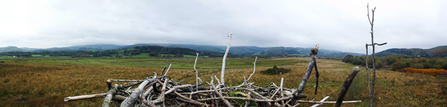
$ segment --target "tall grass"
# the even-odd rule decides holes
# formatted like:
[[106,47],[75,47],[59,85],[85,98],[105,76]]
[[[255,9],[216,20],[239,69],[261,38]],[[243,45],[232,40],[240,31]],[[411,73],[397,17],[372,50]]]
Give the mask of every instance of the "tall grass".
[[[0,102],[1,106],[97,106],[101,105],[103,99],[99,98],[98,99],[68,102],[63,102],[63,98],[69,96],[102,93],[107,92],[107,87],[105,80],[110,78],[119,79],[144,79],[145,77],[152,76],[154,72],[161,73],[162,68],[144,67],[101,66],[96,65],[76,64],[47,64],[11,63],[14,61],[6,61],[6,63],[0,63]],[[375,96],[376,106],[447,106],[446,101],[447,91],[447,79],[428,75],[398,72],[383,70],[378,70],[377,73]],[[326,96],[331,96],[328,100],[335,101],[341,89],[342,84],[354,66],[340,61],[321,59],[317,59],[320,75],[318,94],[314,96],[315,74],[314,70],[305,88],[304,92],[308,97],[302,100],[322,99]],[[256,72],[250,81],[253,82],[258,86],[266,86],[271,82],[279,84],[281,77],[285,77],[284,87],[291,88],[296,88],[306,71],[309,58],[284,58],[280,59],[269,59],[269,61],[261,61],[267,59],[258,59],[258,61],[263,63],[287,61],[296,63],[277,66],[292,70],[288,73],[280,75],[264,75],[259,73],[259,71],[265,70],[272,66],[257,67]],[[368,102],[369,96],[366,81],[366,73],[363,67],[355,79],[344,100],[362,100],[362,103],[352,104],[345,104],[342,106],[368,106]],[[248,76],[252,73],[253,68],[248,67],[243,68],[230,68],[226,70],[226,85],[236,86],[243,82],[243,75]],[[176,81],[183,80],[183,84],[195,84],[195,75],[192,67],[189,69],[171,69],[168,74]],[[210,76],[216,75],[220,75],[220,69],[211,68],[199,68],[199,76],[205,81],[210,81]],[[200,60],[199,58],[198,68],[201,62],[204,65],[209,65],[216,62],[208,59]],[[181,60],[169,60],[171,63],[184,64]],[[242,65],[246,62],[233,61],[235,65]],[[124,61],[134,62],[139,59],[130,59]],[[311,106],[307,104],[300,104],[303,106]],[[333,106],[330,103],[323,106]],[[245,66],[252,66],[251,62]],[[60,62],[64,60],[54,60]]]

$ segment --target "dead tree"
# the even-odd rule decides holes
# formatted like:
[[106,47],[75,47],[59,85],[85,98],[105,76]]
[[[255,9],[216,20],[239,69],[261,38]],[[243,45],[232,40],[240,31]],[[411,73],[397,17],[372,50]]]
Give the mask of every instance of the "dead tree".
[[[381,46],[387,44],[386,42],[381,44],[375,43],[374,42],[374,29],[373,31],[374,23],[374,13],[376,9],[376,7],[373,8],[375,9],[371,9],[372,15],[372,17],[369,16],[369,3],[367,6],[367,15],[371,30],[370,32],[371,38],[371,44],[366,44],[366,66],[368,81],[368,86],[370,97],[370,106],[373,107],[373,99],[374,89],[376,73],[375,64],[375,45]],[[373,75],[372,86],[369,84],[371,84],[369,72],[368,61],[368,46],[372,46],[372,57]]]

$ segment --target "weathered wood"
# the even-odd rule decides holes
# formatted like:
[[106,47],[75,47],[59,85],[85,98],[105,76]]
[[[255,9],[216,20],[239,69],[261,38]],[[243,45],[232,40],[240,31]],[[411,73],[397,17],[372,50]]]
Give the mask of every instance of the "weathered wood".
[[255,59],[254,63],[253,61],[254,67],[252,74],[248,77],[248,79],[243,82],[247,83],[248,83],[248,82],[255,73],[256,69],[257,56],[256,55]]
[[101,94],[97,94],[85,95],[75,96],[65,97],[64,100],[65,102],[79,100],[89,99],[96,98],[101,98],[107,95],[107,93],[99,93]]
[[[310,107],[317,107],[321,105],[323,105],[323,103],[318,103],[312,106]],[[327,96],[321,100],[319,101],[322,102],[323,102],[329,98],[329,96]]]
[[121,103],[120,107],[129,107],[134,106],[137,101],[138,97],[145,86],[150,82],[154,81],[154,79],[147,79],[143,81],[138,87],[139,88],[136,88],[134,93],[133,93]]
[[[71,101],[82,100],[89,99],[98,98],[102,98],[106,96],[108,94],[106,93],[99,93],[101,94],[97,94],[85,95],[75,96],[65,97],[64,100],[66,102]],[[118,95],[117,95],[113,97],[113,100],[119,101],[123,101],[126,97]]]
[[315,94],[316,96],[318,87],[319,80],[318,82],[319,78],[319,71],[318,70],[316,60],[315,62],[315,66],[314,66],[316,74],[316,80],[315,91],[314,95]]
[[144,80],[128,80],[114,79],[108,79],[112,82],[141,82]]
[[338,98],[335,107],[340,107],[345,95],[347,92],[351,84],[355,78],[355,77],[360,70],[358,66],[357,66],[355,67],[354,67],[352,71],[346,79],[342,87],[342,90],[341,90]]
[[[225,71],[226,58],[229,51],[232,38],[232,34],[231,33],[227,36],[229,37],[229,42],[226,49],[225,53],[223,57],[222,65],[221,72],[221,83],[218,84],[224,86],[225,86],[224,81],[225,83],[224,79]],[[218,86],[216,87],[221,87],[219,86]]]
[[197,61],[198,59],[199,53],[196,53],[196,57],[194,65],[193,69],[194,68],[196,75],[196,88],[195,86],[196,90],[197,92],[198,90],[198,78],[199,80],[198,74],[198,70],[196,68]]
[[118,85],[115,84],[108,92],[103,102],[102,107],[110,107],[110,106],[112,99],[115,95],[117,91],[116,89],[118,88]]
[[306,98],[307,96],[303,94],[304,89],[308,79],[309,79],[310,76],[313,68],[316,63],[316,56],[318,53],[318,49],[319,45],[317,44],[316,48],[312,48],[311,51],[310,56],[311,54],[311,61],[310,61],[306,72],[303,78],[296,91],[292,93],[295,93],[293,94],[296,99]]

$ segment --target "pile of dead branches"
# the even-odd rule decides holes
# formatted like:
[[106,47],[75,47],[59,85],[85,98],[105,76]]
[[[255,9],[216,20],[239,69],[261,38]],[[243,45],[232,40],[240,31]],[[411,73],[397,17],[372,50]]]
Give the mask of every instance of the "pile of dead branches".
[[[318,44],[317,47],[311,49],[311,59],[306,73],[297,89],[289,89],[283,87],[283,77],[279,86],[272,82],[271,84],[265,87],[261,87],[253,85],[255,83],[249,81],[255,72],[255,68],[251,75],[241,84],[237,86],[225,86],[222,78],[219,80],[216,76],[212,77],[210,82],[206,82],[207,86],[206,87],[202,86],[203,82],[197,75],[198,70],[194,68],[196,71],[196,84],[182,84],[171,79],[170,75],[166,75],[169,70],[165,68],[159,77],[154,71],[154,75],[143,80],[127,80],[111,79],[107,80],[109,91],[106,93],[68,97],[63,100],[68,101],[96,98],[104,98],[103,107],[109,107],[113,103],[120,103],[120,107],[148,106],[152,107],[159,106],[247,106],[295,106],[301,103],[315,103],[315,107],[323,104],[332,103],[339,107],[343,103],[357,103],[362,101],[342,101],[352,81],[359,70],[356,66],[346,80],[343,86],[337,101],[325,101],[329,96],[319,101],[308,101],[298,100],[306,97],[303,92],[306,83],[314,67],[315,69],[317,77],[316,86],[318,88],[318,77],[319,77],[316,60],[316,56],[318,51]],[[126,82],[119,85],[117,84],[111,85],[118,82]],[[256,69],[256,59],[253,63]],[[315,93],[318,91],[316,87]],[[226,57],[224,55],[224,62]]]

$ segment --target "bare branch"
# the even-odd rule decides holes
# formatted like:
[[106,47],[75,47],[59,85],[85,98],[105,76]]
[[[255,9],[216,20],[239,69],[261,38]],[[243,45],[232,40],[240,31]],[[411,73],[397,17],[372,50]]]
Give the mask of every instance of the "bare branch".
[[249,81],[254,74],[256,70],[256,67],[257,57],[256,55],[255,60],[253,63],[254,64],[254,68],[253,72],[245,82],[246,83]]
[[231,33],[227,36],[229,37],[229,42],[226,49],[225,53],[223,57],[222,65],[221,76],[221,81],[220,85],[221,85],[225,86],[224,81],[225,83],[224,78],[225,70],[226,58],[229,51],[232,38],[232,34]]
[[194,69],[196,72],[196,91],[198,91],[198,78],[199,80],[198,74],[198,70],[196,68],[197,61],[199,53],[196,53],[196,57],[194,65]]
[[323,105],[323,103],[321,103],[322,101],[323,102],[329,98],[329,96],[327,96],[321,100],[320,99],[320,103],[314,105],[310,107],[317,107],[321,105]]
[[166,76],[169,71],[170,67],[171,67],[172,63],[171,63],[166,71],[167,72],[163,75]]

